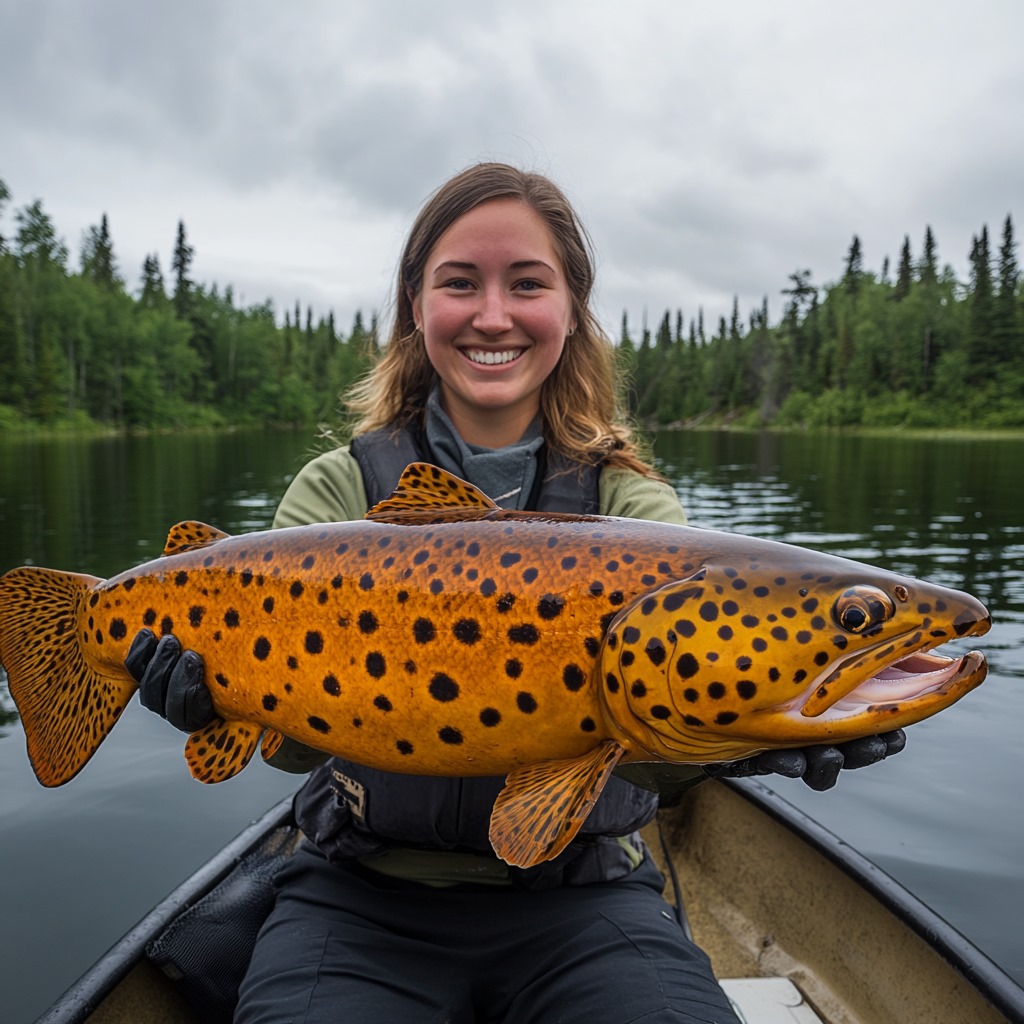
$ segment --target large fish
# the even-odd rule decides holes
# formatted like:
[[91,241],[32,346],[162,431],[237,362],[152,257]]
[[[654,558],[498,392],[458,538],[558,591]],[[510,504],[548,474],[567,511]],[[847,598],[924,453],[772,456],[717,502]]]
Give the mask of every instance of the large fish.
[[107,580],[27,566],[0,576],[0,656],[25,727],[30,761],[43,786],[60,786],[81,770],[112,727],[137,687],[122,664],[130,642],[141,627],[169,633],[202,655],[219,720],[189,737],[185,753],[192,776],[209,783],[230,778],[247,764],[261,738],[265,758],[288,736],[335,755],[389,771],[450,776],[509,774],[493,813],[490,834],[495,851],[510,864],[528,866],[555,856],[574,837],[617,762],[709,763],[738,759],[767,749],[840,742],[909,725],[944,709],[984,680],[987,664],[979,652],[949,658],[930,651],[949,639],[986,633],[991,623],[985,607],[969,595],[836,557],[770,541],[646,521],[504,511],[470,485],[424,463],[407,468],[395,493],[360,521],[307,526],[231,537],[197,522],[173,527],[163,556]]

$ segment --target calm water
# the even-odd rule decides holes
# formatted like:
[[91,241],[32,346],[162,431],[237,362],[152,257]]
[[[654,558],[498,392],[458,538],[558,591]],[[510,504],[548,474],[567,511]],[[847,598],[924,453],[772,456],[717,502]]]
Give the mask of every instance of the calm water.
[[[971,591],[990,604],[995,629],[978,643],[990,657],[989,681],[952,710],[912,728],[906,752],[880,766],[846,774],[831,793],[815,794],[798,782],[778,780],[775,788],[890,872],[1024,983],[1024,941],[1018,923],[1024,904],[1024,829],[1019,782],[1024,775],[1024,745],[1018,742],[1024,711],[1024,442],[991,440],[966,442],[701,433],[664,435],[656,447],[662,468],[674,481],[694,524],[764,536],[832,551]],[[298,781],[255,762],[231,782],[204,788],[191,781],[181,757],[182,737],[134,704],[82,774],[63,789],[43,790],[30,772],[21,731],[0,674],[0,942],[0,1020],[30,1021],[162,896]],[[160,553],[169,524],[197,517],[235,533],[266,528],[288,480],[311,453],[311,439],[299,434],[238,433],[220,436],[0,443],[0,571],[28,562],[106,576]]]

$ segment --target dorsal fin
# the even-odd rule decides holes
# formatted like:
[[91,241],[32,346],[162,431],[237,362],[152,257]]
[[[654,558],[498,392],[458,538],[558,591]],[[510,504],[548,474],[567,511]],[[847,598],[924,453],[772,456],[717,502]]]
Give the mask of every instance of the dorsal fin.
[[409,464],[403,472],[396,488],[388,497],[371,508],[365,516],[370,520],[399,523],[478,520],[492,515],[501,510],[494,502],[475,486],[431,464],[422,462]]
[[164,556],[179,554],[191,550],[204,547],[217,541],[231,536],[216,528],[197,521],[184,521],[177,524],[170,529],[163,553]]

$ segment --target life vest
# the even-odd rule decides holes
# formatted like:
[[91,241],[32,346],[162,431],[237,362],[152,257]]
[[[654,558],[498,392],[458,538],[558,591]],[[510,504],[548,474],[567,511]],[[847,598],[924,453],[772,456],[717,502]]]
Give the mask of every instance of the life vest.
[[[381,854],[397,846],[431,850],[458,850],[493,856],[487,836],[489,817],[505,777],[445,778],[388,773],[336,757],[315,770],[295,798],[296,819],[304,834],[332,861],[344,863]],[[558,858],[529,869],[507,868],[512,885],[534,889],[612,880],[629,874],[642,860],[645,846],[636,831],[653,818],[657,808],[657,794],[612,776],[576,838]],[[432,459],[424,437],[408,428],[397,431],[377,430],[353,439],[349,449],[360,467],[370,506],[390,495],[407,464]],[[526,507],[538,511],[598,514],[600,506],[599,490],[600,466],[583,466],[543,447],[538,454],[536,481]]]

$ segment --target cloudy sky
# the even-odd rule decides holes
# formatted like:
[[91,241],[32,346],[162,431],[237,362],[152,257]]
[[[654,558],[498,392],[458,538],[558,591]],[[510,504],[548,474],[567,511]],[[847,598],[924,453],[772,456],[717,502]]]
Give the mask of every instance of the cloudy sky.
[[318,317],[332,308],[344,330],[355,312],[384,309],[403,236],[424,198],[450,174],[479,159],[502,159],[550,174],[569,192],[591,233],[599,256],[599,309],[614,334],[625,309],[633,325],[679,307],[688,321],[702,306],[711,326],[738,295],[744,317],[767,294],[774,322],[790,272],[808,267],[819,285],[836,280],[853,234],[861,236],[867,268],[878,272],[886,255],[895,263],[905,234],[918,255],[927,224],[935,231],[940,257],[964,276],[971,239],[986,223],[996,237],[1008,212],[1024,232],[1024,5],[1017,0],[865,0],[853,5],[814,0],[734,0],[713,5],[670,0],[559,0],[524,5],[452,0],[274,0],[177,0],[173,5],[124,0],[4,0],[0,22],[0,176],[12,193],[0,230],[10,238],[16,210],[39,198],[77,261],[83,232],[107,213],[121,273],[135,291],[145,254],[156,251],[166,274],[179,218],[195,250],[194,278],[231,286],[244,306],[272,298],[278,310],[310,305]]

